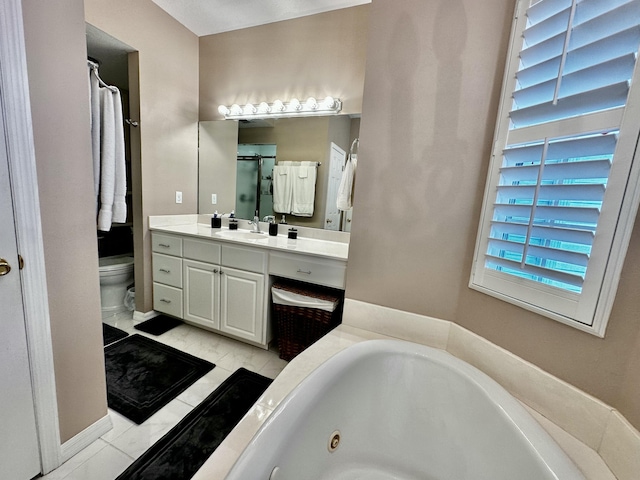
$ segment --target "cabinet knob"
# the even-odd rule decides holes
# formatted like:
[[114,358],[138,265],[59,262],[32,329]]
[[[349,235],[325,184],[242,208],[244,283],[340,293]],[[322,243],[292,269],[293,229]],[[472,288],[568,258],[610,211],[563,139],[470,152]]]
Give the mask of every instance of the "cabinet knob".
[[214,269],[213,272],[215,274],[217,274],[219,272],[218,269]]
[[165,299],[163,298],[159,300],[161,301],[161,302],[169,304],[171,303],[171,300]]
[[172,272],[168,269],[160,268],[159,271],[165,273],[169,274],[170,273]]

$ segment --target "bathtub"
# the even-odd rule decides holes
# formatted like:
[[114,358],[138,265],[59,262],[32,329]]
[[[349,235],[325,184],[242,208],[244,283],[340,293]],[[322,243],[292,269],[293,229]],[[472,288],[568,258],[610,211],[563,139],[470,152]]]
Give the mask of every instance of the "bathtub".
[[279,404],[258,431],[229,473],[226,480],[445,480],[547,480],[585,480],[574,464],[516,399],[484,373],[444,351],[407,342],[391,340],[373,340],[354,345],[331,358],[308,376]]

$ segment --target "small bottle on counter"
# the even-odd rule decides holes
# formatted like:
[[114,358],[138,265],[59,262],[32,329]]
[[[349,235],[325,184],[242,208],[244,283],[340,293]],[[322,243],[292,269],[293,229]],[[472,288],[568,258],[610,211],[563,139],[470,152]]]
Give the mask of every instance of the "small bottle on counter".
[[297,239],[297,230],[294,228],[290,228],[288,232],[288,238],[291,239]]
[[221,220],[222,220],[220,216],[218,216],[218,212],[216,210],[211,220],[211,227],[214,228],[221,228]]
[[272,236],[277,236],[278,234],[278,224],[276,223],[274,218],[271,218],[269,224],[269,235]]

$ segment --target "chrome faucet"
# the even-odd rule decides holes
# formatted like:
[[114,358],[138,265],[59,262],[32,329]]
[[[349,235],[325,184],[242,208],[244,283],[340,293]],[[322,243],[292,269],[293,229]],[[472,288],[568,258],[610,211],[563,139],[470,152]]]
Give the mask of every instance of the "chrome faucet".
[[249,221],[249,225],[253,225],[253,230],[252,228],[251,233],[262,233],[260,229],[260,224],[259,226],[260,220],[258,215],[255,215],[253,221]]

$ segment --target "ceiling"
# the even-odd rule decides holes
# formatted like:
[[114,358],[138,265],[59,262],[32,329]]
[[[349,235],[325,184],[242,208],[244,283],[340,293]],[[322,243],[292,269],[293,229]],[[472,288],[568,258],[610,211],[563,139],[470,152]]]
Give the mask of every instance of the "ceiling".
[[291,19],[364,4],[371,3],[371,0],[152,0],[170,15],[198,36],[203,36]]

